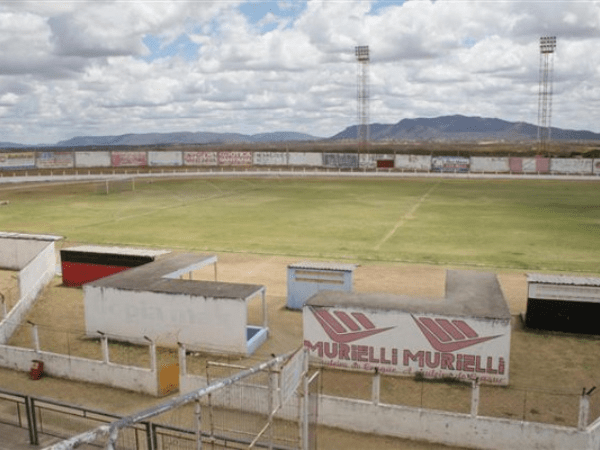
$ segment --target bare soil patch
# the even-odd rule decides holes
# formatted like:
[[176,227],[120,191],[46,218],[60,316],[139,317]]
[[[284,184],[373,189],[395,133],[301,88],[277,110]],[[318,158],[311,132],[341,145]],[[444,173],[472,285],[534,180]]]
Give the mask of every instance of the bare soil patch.
[[[571,336],[525,331],[516,318],[512,337],[510,369],[511,384],[508,388],[482,387],[480,412],[485,415],[547,422],[565,425],[577,425],[577,399],[582,387],[594,386],[600,369],[600,340],[585,336]],[[250,366],[275,354],[281,354],[302,346],[302,313],[286,309],[286,272],[288,264],[299,262],[300,258],[240,253],[218,254],[218,281],[266,285],[271,338],[250,358],[201,354],[188,356],[188,372],[205,375],[208,360],[230,362]],[[44,291],[27,319],[40,326],[41,347],[45,350],[97,359],[101,358],[100,344],[84,337],[83,290],[63,287],[57,277],[50,287]],[[31,394],[45,396],[121,414],[127,414],[165,400],[105,387],[50,378],[32,382],[24,373],[0,370],[0,387]],[[442,298],[444,294],[445,267],[388,263],[364,263],[355,271],[355,290],[361,292],[387,292],[427,298]],[[382,383],[381,402],[425,407],[458,412],[469,412],[470,387],[462,385],[424,382],[402,377],[384,377]],[[351,433],[329,430],[320,436],[321,448],[402,448],[418,450],[444,447],[371,436],[362,441]],[[323,393],[369,400],[371,393],[371,376],[354,373],[326,370],[323,374]],[[506,271],[497,274],[513,316],[524,312],[526,307],[526,278],[522,271]],[[111,361],[149,368],[148,348],[141,346],[110,343]],[[30,325],[23,325],[11,341],[12,345],[32,347]],[[159,349],[159,365],[177,361],[175,349]],[[214,280],[214,269],[210,267],[193,273],[193,279]],[[250,320],[259,321],[260,299],[255,299],[250,306]],[[593,403],[592,419],[600,415],[600,406]],[[0,283],[7,276],[0,272]]]

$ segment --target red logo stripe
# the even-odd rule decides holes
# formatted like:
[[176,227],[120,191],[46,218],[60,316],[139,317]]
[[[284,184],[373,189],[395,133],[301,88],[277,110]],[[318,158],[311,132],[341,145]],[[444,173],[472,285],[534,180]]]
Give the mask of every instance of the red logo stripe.
[[314,313],[325,322],[334,332],[339,333],[343,333],[347,331],[329,312],[330,311],[323,309],[318,310]]
[[453,324],[451,324],[449,320],[440,318],[435,321],[450,335],[450,336],[456,340],[461,340],[465,339],[465,335],[458,330]]
[[434,320],[430,318],[421,318],[421,323],[430,331],[442,342],[448,342],[452,340],[452,339],[448,334],[444,332],[442,328],[436,324]]
[[461,320],[453,320],[452,323],[458,328],[459,328],[462,333],[468,338],[474,338],[478,337],[478,335],[468,324]]
[[335,311],[333,315],[337,316],[350,331],[358,331],[360,330],[360,326],[356,324],[348,314],[343,311]]
[[375,325],[362,313],[355,312],[350,314],[366,329],[375,329]]

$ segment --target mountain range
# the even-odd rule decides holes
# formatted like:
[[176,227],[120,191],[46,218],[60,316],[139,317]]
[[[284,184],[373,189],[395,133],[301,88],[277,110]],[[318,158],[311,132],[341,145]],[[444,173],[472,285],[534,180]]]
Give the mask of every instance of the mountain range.
[[[375,123],[370,125],[370,139],[375,141],[388,140],[398,140],[429,141],[433,140],[456,141],[537,141],[538,126],[523,122],[511,122],[495,118],[470,117],[459,115],[431,118],[403,119],[394,124],[381,124]],[[353,125],[329,138],[324,138],[296,132],[277,132],[248,135],[236,133],[189,132],[130,134],[111,136],[79,136],[50,145],[36,146],[41,147],[125,146],[153,145],[196,144],[265,143],[304,141],[337,141],[357,138],[357,126]],[[600,140],[600,134],[584,130],[568,130],[557,128],[551,128],[551,136],[553,140],[567,140],[571,141],[590,140]],[[0,142],[0,148],[20,148],[33,147],[16,143]]]

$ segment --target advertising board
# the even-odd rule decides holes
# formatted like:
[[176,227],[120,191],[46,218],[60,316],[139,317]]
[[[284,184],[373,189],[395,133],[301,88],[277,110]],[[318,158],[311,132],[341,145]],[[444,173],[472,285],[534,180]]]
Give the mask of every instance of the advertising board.
[[218,164],[226,166],[251,166],[253,161],[251,152],[218,152]]
[[350,370],[372,372],[376,369],[382,374],[412,376],[419,374],[427,378],[440,378],[449,377],[461,380],[479,379],[483,384],[508,385],[510,346],[510,321],[488,320],[480,318],[417,314],[398,311],[366,309],[355,307],[325,307],[305,306],[303,310],[304,346],[308,350],[311,361],[327,367]]
[[338,153],[323,153],[323,166],[329,168],[358,168],[358,154]]
[[428,171],[431,169],[431,155],[395,155],[395,168],[405,170]]
[[362,152],[359,156],[359,168],[368,169],[373,169],[376,167],[377,163],[376,155],[372,154],[362,154]]
[[111,158],[109,152],[102,152],[75,152],[75,166],[78,168],[107,167],[111,167]]
[[474,156],[470,158],[470,172],[494,173],[501,172],[509,172],[509,159],[506,157],[478,157]]
[[254,165],[280,166],[286,166],[288,159],[286,152],[255,152],[253,155],[253,161]]
[[52,168],[70,168],[74,167],[74,159],[73,152],[37,152],[36,166],[41,169]]
[[308,152],[290,152],[289,155],[289,162],[288,160],[290,166],[304,166],[319,167],[323,165],[323,158],[322,153]]
[[550,161],[550,171],[553,173],[578,174],[592,174],[593,170],[593,159],[569,158],[552,158]]
[[432,171],[439,172],[457,172],[464,173],[469,171],[470,165],[470,160],[468,157],[452,156],[434,156],[432,158],[431,165]]
[[522,173],[549,173],[549,158],[545,158],[540,156],[534,157],[526,157],[522,158]]
[[147,156],[146,152],[122,152],[111,152],[111,162],[113,167],[139,167],[147,165]]
[[183,154],[183,161],[184,165],[189,166],[214,166],[218,165],[217,152],[185,151]]
[[0,170],[34,169],[35,167],[35,152],[18,152],[16,153],[0,153]]
[[182,166],[182,152],[178,151],[148,151],[148,161],[150,166]]

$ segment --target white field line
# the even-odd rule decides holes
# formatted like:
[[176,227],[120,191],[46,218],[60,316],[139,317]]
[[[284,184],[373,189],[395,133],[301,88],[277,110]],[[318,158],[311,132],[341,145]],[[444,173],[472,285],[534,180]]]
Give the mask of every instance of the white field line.
[[411,218],[416,211],[431,193],[441,182],[441,180],[434,185],[424,194],[423,194],[408,212],[403,215],[400,219],[394,226],[378,244],[374,248],[374,250],[379,250],[382,245],[390,238],[393,236],[397,229],[404,225],[407,219]]

